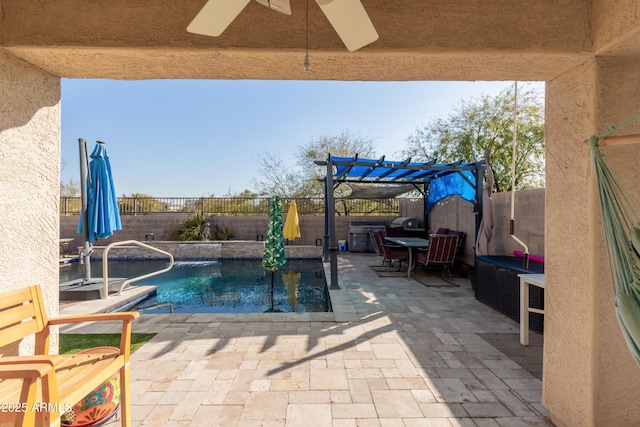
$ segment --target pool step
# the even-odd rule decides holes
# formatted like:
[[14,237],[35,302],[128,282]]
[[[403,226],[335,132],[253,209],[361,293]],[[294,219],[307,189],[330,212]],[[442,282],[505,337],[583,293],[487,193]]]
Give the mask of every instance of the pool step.
[[[60,294],[60,301],[86,301],[100,299],[104,281],[100,278],[97,278],[86,281],[81,279],[61,284],[59,288]],[[109,296],[114,295],[118,292],[120,284],[127,279],[123,278],[114,278],[109,280],[109,284],[108,288]]]
[[61,301],[59,315],[63,316],[70,315],[96,313],[102,313],[116,311],[122,307],[126,306],[132,302],[139,300],[156,293],[158,286],[132,286],[124,290],[122,296],[113,295],[106,299],[97,298],[92,300],[78,301]]

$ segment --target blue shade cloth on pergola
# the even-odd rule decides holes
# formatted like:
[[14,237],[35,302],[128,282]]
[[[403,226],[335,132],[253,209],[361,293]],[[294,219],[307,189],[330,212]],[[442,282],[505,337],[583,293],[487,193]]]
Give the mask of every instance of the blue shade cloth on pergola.
[[637,205],[624,190],[605,162],[600,147],[605,138],[615,132],[616,128],[612,127],[610,131],[603,136],[593,136],[589,138],[589,143],[599,195],[601,212],[608,256],[614,288],[616,315],[627,345],[636,362],[640,365],[640,210]]
[[460,171],[459,173],[446,175],[433,179],[430,184],[426,205],[426,211],[428,212],[435,206],[437,202],[451,196],[456,195],[465,200],[474,203],[476,199],[476,178],[472,171]]

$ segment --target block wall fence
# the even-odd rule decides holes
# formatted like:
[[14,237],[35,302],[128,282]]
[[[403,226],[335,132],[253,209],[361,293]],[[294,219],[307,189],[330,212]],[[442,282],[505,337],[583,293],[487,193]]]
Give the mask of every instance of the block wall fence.
[[[467,234],[462,261],[470,266],[474,264],[475,228],[476,215],[472,204],[457,197],[451,197],[438,203],[431,211],[428,218],[428,227],[424,227],[423,200],[402,199],[399,216],[418,218],[418,226],[433,232],[441,227],[462,231]],[[544,256],[544,207],[545,189],[516,191],[515,204],[515,235],[529,246],[529,253]],[[132,240],[144,241],[149,234],[153,233],[155,241],[166,241],[190,217],[189,213],[160,213],[162,214],[125,215],[121,217],[123,228],[108,239],[95,241],[95,246],[105,246],[115,241]],[[493,215],[494,226],[490,249],[491,255],[511,255],[513,250],[523,250],[509,235],[510,205],[511,193],[494,193],[492,197],[494,210]],[[217,216],[212,218],[212,224],[232,230],[235,234],[234,240],[256,241],[266,235],[267,216]],[[322,246],[324,237],[324,216],[299,216],[301,239],[288,243],[292,245]],[[349,241],[349,221],[384,221],[388,226],[396,216],[336,216],[336,239]],[[75,238],[69,245],[69,251],[73,256],[82,244],[82,236],[76,233],[79,215],[60,216],[60,238]],[[286,212],[282,220],[286,220]]]

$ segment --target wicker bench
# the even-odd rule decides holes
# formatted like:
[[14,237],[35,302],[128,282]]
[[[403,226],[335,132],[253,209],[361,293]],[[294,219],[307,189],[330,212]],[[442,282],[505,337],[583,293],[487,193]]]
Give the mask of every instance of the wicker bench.
[[[126,312],[71,316],[48,320],[45,310],[40,286],[36,285],[0,295],[0,346],[4,346],[35,334],[35,355],[0,357],[0,401],[6,410],[0,411],[0,424],[9,422],[17,426],[59,426],[62,412],[82,399],[115,374],[120,374],[121,397],[120,404],[122,426],[131,426],[130,405],[130,367],[131,321],[139,316],[137,312]],[[49,355],[50,327],[63,324],[113,320],[122,322],[121,348],[102,347],[71,355]]]
[[[475,293],[476,299],[520,323],[520,280],[517,274],[544,274],[544,264],[530,262],[528,270],[524,268],[522,259],[509,256],[476,256],[475,261]],[[528,290],[531,307],[540,310],[544,310],[544,289],[532,287]],[[530,329],[542,333],[543,329],[544,318],[542,314],[529,313]]]

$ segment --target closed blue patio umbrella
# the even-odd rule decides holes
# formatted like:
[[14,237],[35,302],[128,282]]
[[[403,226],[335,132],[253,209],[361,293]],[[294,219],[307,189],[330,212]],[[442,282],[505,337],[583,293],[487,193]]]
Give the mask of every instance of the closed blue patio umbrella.
[[104,142],[98,141],[91,155],[87,174],[86,167],[87,157],[86,140],[80,139],[81,184],[82,188],[83,208],[77,233],[84,234],[85,240],[84,248],[81,255],[81,261],[85,263],[85,281],[90,279],[89,257],[93,250],[91,243],[98,239],[108,238],[113,232],[122,228],[113,178],[108,154]]
[[486,178],[485,185],[482,196],[482,217],[476,241],[476,255],[481,256],[489,255],[489,246],[491,239],[494,225],[493,218],[492,197],[491,199],[492,190],[494,183],[494,176],[490,161],[490,155],[488,149],[485,154],[486,174]]

